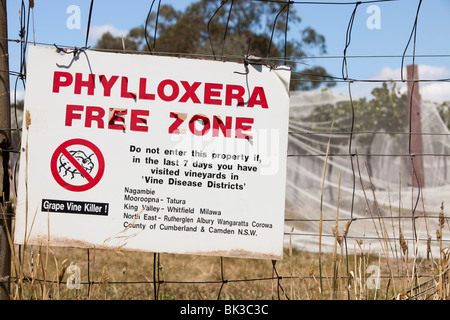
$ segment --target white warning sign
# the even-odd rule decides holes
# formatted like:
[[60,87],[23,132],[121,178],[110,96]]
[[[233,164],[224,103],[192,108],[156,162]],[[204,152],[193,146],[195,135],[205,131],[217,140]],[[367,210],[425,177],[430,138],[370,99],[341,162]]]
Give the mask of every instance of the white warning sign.
[[217,61],[85,51],[74,54],[60,54],[53,48],[29,47],[25,110],[28,120],[24,120],[15,237],[15,243],[39,244],[50,239],[50,245],[139,250],[143,251],[274,259],[281,259],[283,247],[286,160],[288,128],[290,68]]

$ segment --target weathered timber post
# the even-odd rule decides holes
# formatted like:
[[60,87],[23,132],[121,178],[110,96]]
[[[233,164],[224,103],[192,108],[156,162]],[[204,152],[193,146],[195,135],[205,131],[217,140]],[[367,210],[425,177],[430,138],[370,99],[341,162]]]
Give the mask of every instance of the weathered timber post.
[[412,183],[413,187],[418,188],[418,187],[423,188],[425,185],[423,158],[423,143],[422,139],[421,116],[420,98],[418,76],[418,65],[409,65],[407,68],[408,90],[408,109],[410,112],[411,125],[410,129],[411,135],[410,151],[413,156],[412,160],[415,172],[417,176],[412,176]]
[[10,296],[11,251],[10,243],[8,239],[8,232],[11,232],[11,220],[9,200],[9,178],[8,171],[9,149],[11,142],[10,97],[9,74],[8,38],[7,25],[7,13],[6,4],[7,0],[0,0],[0,147],[1,151],[0,158],[0,194],[1,200],[0,205],[2,209],[0,212],[0,300],[9,300]]

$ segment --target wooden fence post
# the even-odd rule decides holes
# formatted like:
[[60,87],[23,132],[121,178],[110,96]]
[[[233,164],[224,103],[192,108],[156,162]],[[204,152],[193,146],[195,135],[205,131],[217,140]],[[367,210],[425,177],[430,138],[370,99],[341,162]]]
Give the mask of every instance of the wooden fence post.
[[0,146],[1,150],[0,157],[0,194],[2,211],[0,213],[0,300],[9,300],[10,296],[11,251],[10,245],[7,232],[11,232],[11,219],[9,201],[9,177],[8,170],[9,150],[4,150],[9,148],[11,144],[10,94],[9,77],[8,33],[7,30],[7,11],[6,4],[7,0],[0,0]]
[[418,76],[418,65],[408,65],[407,68],[408,90],[408,110],[410,111],[411,123],[410,133],[412,133],[411,138],[410,152],[414,155],[412,160],[417,177],[413,176],[412,179],[412,185],[416,188],[425,186],[423,158],[423,145],[422,138],[421,117],[420,98]]

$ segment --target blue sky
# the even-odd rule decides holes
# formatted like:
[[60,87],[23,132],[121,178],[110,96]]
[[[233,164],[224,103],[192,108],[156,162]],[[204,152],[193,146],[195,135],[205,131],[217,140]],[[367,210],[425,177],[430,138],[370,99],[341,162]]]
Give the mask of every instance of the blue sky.
[[[347,50],[348,56],[396,56],[379,58],[351,58],[347,59],[349,77],[359,79],[400,79],[401,58],[413,26],[419,0],[399,0],[390,2],[374,3],[380,15],[374,16],[374,11],[368,11],[370,4],[362,4],[358,7],[354,21],[351,42]],[[90,0],[35,0],[35,6],[30,22],[34,29],[34,35],[30,34],[29,39],[38,42],[82,47],[85,40]],[[298,14],[302,19],[299,28],[292,25],[288,37],[294,40],[299,33],[300,28],[311,27],[325,36],[327,47],[326,58],[305,59],[304,63],[323,66],[334,76],[341,76],[342,58],[328,58],[334,56],[342,56],[344,50],[348,23],[354,8],[354,4],[344,5],[294,4]],[[121,1],[116,0],[95,0],[94,5],[89,40],[89,45],[94,45],[103,32],[109,31],[115,35],[125,35],[128,30],[143,25],[152,1],[146,0]],[[417,32],[416,55],[450,55],[450,0],[424,0],[420,9]],[[433,79],[450,78],[450,57],[417,57],[415,63],[419,65],[420,79]],[[421,84],[422,95],[437,101],[450,100],[450,90],[447,83],[431,83]],[[8,0],[8,31],[10,39],[18,39],[20,0]],[[66,26],[71,14],[66,11],[73,4],[80,8],[80,28],[70,29]],[[11,41],[9,45],[10,57],[10,70],[19,71],[19,45]],[[366,96],[374,85],[361,83],[354,85],[355,95]],[[162,0],[162,4],[170,4],[182,11],[193,0]],[[380,23],[374,28],[369,28],[368,21]],[[345,93],[346,85],[337,85],[338,89]],[[412,42],[406,54],[412,54]],[[409,64],[413,62],[409,57],[404,64]],[[353,2],[342,0],[338,2]]]

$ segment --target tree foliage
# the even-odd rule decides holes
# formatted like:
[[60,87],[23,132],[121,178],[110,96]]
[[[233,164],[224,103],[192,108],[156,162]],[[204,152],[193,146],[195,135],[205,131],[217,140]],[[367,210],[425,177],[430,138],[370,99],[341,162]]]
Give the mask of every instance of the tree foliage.
[[[354,116],[353,131],[368,132],[376,132],[383,130],[386,132],[398,132],[404,130],[408,124],[408,112],[407,97],[406,93],[399,93],[394,82],[390,87],[385,81],[381,87],[374,88],[371,92],[373,96],[373,99],[362,98],[357,100],[338,102],[335,108],[330,104],[318,106],[312,114],[302,119],[303,121],[314,122],[323,122],[325,121],[334,123],[334,131],[342,131],[346,132],[350,129],[352,118],[352,112]],[[364,140],[368,137],[362,136],[362,143],[368,143]]]
[[[238,1],[200,0],[193,3],[183,12],[175,10],[171,5],[164,4],[158,7],[158,1],[153,2],[152,11],[144,25],[131,30],[125,38],[115,37],[108,33],[104,34],[96,46],[101,49],[130,50],[149,51],[163,53],[170,53],[177,56],[202,57],[231,61],[243,61],[246,54],[263,58],[263,62],[271,65],[290,64],[293,71],[299,71],[296,75],[295,80],[291,82],[291,89],[311,89],[319,87],[329,75],[324,68],[317,66],[307,67],[291,60],[285,62],[285,58],[293,57],[297,59],[310,54],[321,54],[326,53],[325,38],[310,27],[304,28],[295,33],[296,39],[287,39],[286,32],[293,26],[298,27],[301,21],[293,5],[284,3],[256,1]],[[334,82],[327,82],[326,86],[333,86]]]
[[[301,121],[317,123],[322,122],[333,123],[333,132],[350,132],[350,130],[367,134],[358,134],[355,138],[361,145],[366,146],[366,153],[368,156],[368,165],[371,170],[371,162],[370,157],[374,140],[377,133],[383,131],[393,137],[395,133],[405,131],[408,125],[409,113],[407,94],[405,93],[401,94],[397,89],[394,82],[390,86],[384,81],[382,86],[375,88],[371,91],[373,98],[369,100],[366,98],[361,98],[357,100],[339,102],[334,106],[330,104],[321,105],[314,109],[312,114],[301,119]],[[348,143],[348,140],[342,139],[338,139],[333,143]],[[395,139],[393,143],[398,143]]]

